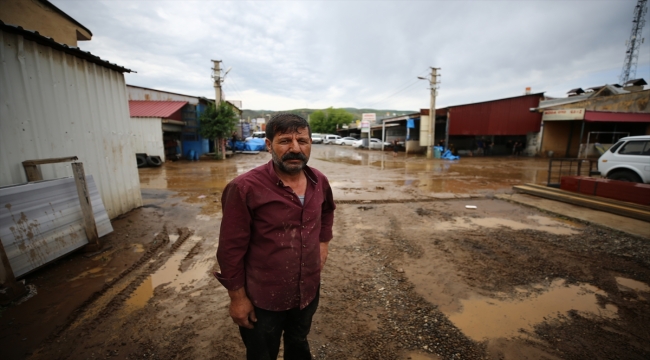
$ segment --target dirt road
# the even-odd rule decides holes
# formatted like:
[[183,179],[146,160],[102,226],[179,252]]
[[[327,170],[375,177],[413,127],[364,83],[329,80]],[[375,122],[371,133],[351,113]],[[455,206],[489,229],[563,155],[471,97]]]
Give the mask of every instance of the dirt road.
[[[494,199],[493,194],[508,192],[513,184],[545,181],[546,162],[533,159],[491,158],[468,158],[456,163],[427,160],[419,156],[393,158],[390,153],[359,151],[347,147],[315,146],[310,164],[324,172],[331,181],[338,204],[330,256],[323,277],[320,307],[315,317],[310,342],[316,359],[648,359],[650,353],[650,241],[544,213],[532,208]],[[130,358],[179,359],[244,359],[244,349],[227,311],[228,299],[225,289],[209,274],[216,266],[214,256],[218,242],[221,190],[231,178],[269,160],[268,154],[240,155],[225,162],[206,161],[169,163],[161,168],[140,170],[145,206],[113,221],[115,232],[104,239],[109,250],[91,257],[76,253],[26,278],[39,293],[23,303],[3,310],[0,320],[0,345],[9,358],[56,359]]]

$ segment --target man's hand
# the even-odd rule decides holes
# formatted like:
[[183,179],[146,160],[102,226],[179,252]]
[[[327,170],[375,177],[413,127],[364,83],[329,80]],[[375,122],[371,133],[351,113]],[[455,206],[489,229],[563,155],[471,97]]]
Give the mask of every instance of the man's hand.
[[240,288],[240,289],[228,292],[231,299],[230,308],[230,315],[234,322],[238,325],[249,329],[253,329],[253,323],[257,321],[252,303],[247,296],[244,288]]
[[320,270],[322,271],[326,262],[328,255],[328,248],[329,242],[320,242],[320,261],[321,259],[320,266]]

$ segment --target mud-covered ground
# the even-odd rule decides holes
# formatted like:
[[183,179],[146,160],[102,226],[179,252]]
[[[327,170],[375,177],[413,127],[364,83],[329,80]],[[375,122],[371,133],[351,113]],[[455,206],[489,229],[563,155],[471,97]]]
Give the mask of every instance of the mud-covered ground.
[[[452,163],[414,157],[393,159],[390,153],[358,151],[347,148],[316,146],[310,163],[330,177],[338,204],[330,256],[323,274],[320,307],[314,319],[310,341],[315,359],[650,359],[650,241],[492,198],[493,193],[507,192],[514,183],[543,181],[546,163],[537,159],[475,158]],[[228,316],[228,294],[209,273],[217,267],[215,258],[220,220],[219,195],[227,180],[269,159],[267,153],[249,156],[239,155],[227,162],[169,163],[162,168],[140,170],[145,206],[113,221],[115,232],[102,239],[109,250],[92,256],[78,252],[27,277],[25,282],[34,285],[39,293],[26,301],[1,310],[0,337],[3,358],[62,359],[118,358],[123,359],[245,359],[237,329]]]

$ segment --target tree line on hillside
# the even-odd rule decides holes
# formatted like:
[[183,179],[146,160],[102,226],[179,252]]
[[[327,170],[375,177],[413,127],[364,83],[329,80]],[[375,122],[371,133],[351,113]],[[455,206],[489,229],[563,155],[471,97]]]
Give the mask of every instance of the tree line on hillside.
[[[287,112],[299,115],[309,120],[316,111],[326,111],[329,109],[321,109],[323,110],[302,108],[300,109],[296,109],[284,111],[256,110],[243,109],[242,118],[247,120],[257,118],[263,118],[267,119],[275,114],[279,112]],[[377,119],[398,115],[404,115],[413,113],[417,111],[405,110],[383,110],[364,108],[360,109],[356,108],[338,108],[337,110],[343,110],[349,113],[353,116],[353,120],[349,122],[355,122],[361,119],[363,113],[374,113],[377,115]]]

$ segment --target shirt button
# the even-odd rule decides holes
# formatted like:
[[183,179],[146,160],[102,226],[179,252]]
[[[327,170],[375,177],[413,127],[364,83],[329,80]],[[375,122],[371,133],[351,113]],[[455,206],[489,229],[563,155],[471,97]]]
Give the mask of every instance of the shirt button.
[[306,248],[306,245],[303,244],[302,247],[305,248]]
[[300,265],[304,267],[304,263],[303,263]]

